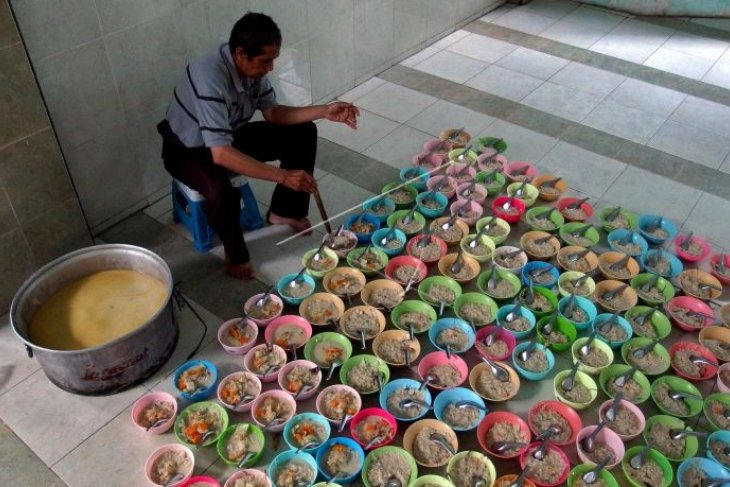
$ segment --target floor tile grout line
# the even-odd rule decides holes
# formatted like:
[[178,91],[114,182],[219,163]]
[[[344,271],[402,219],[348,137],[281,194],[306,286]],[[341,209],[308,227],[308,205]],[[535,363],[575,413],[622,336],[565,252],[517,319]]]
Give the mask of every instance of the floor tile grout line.
[[673,18],[636,15],[636,20],[644,22],[662,27],[669,28],[689,34],[701,37],[730,42],[730,31],[725,30],[686,20],[681,20]]
[[[36,374],[40,372],[42,372],[42,368],[39,368],[31,373],[26,377],[20,380],[15,384],[14,384],[0,394],[0,398],[1,398],[14,389],[22,383],[26,381]],[[0,417],[0,420],[2,420],[2,417]]]

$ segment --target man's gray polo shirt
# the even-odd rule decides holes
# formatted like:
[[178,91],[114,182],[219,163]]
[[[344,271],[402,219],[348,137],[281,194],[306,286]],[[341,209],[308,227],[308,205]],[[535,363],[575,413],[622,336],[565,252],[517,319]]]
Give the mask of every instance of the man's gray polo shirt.
[[277,105],[275,92],[266,77],[257,79],[241,78],[235,67],[228,44],[223,44],[218,48],[188,64],[182,77],[175,88],[173,97],[167,111],[166,118],[174,132],[188,148],[196,147],[231,146],[233,142],[233,132],[249,121],[257,109],[263,110]]

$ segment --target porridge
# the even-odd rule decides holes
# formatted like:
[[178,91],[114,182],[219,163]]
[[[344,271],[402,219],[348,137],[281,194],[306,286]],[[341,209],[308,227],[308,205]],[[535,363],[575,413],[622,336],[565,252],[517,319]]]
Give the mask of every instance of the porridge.
[[297,281],[295,285],[286,284],[282,289],[282,294],[287,297],[292,298],[302,298],[308,296],[313,291],[313,287],[305,281]]
[[464,234],[461,228],[455,223],[450,226],[446,229],[442,228],[443,222],[435,221],[431,223],[430,228],[434,235],[439,237],[448,243],[454,243],[458,242],[463,238]]
[[328,475],[333,476],[340,472],[350,475],[357,473],[360,467],[360,457],[357,452],[345,445],[340,443],[334,443],[331,447],[325,454],[322,464],[323,468]]
[[[505,422],[497,422],[489,429],[486,435],[486,443],[490,449],[498,442],[522,442],[526,444],[529,440],[519,425]],[[513,447],[500,453],[502,455],[513,455],[521,448],[517,447]]]
[[286,390],[292,393],[297,393],[305,387],[311,388],[318,384],[318,374],[312,372],[309,367],[302,365],[297,365],[290,370],[284,379],[284,386]]
[[537,373],[547,370],[549,363],[545,351],[539,348],[533,348],[530,352],[527,360],[524,362],[518,354],[517,358],[517,362],[519,366],[526,370]]
[[431,242],[426,245],[422,247],[417,243],[411,248],[411,254],[415,257],[420,259],[425,262],[430,262],[438,260],[441,256],[441,248],[437,243]]
[[326,325],[339,318],[339,313],[336,307],[331,301],[323,299],[316,299],[306,303],[303,314],[305,318],[313,324],[318,325]]
[[413,282],[418,280],[420,276],[420,272],[418,268],[411,266],[402,265],[396,268],[393,273],[393,278],[402,283],[406,283]]
[[619,393],[621,393],[624,399],[630,402],[635,402],[644,394],[641,385],[632,378],[628,378],[621,387],[615,384],[615,380],[610,380],[607,384],[607,388],[614,397]]
[[249,362],[248,367],[251,372],[257,375],[267,375],[272,373],[286,363],[286,353],[280,353],[281,349],[276,347],[261,346],[253,349],[253,354]]
[[661,355],[654,350],[648,351],[642,356],[637,358],[633,352],[640,347],[634,346],[629,347],[626,355],[629,365],[635,365],[643,372],[647,374],[658,374],[665,370],[666,364]]
[[408,329],[413,326],[413,331],[419,333],[427,330],[431,325],[430,317],[426,313],[412,312],[408,312],[401,315],[398,320],[398,323],[401,328]]
[[613,421],[607,421],[607,427],[620,435],[634,435],[641,432],[641,424],[639,418],[631,411],[627,408],[619,404],[616,411],[616,415]]
[[491,322],[493,318],[489,306],[479,303],[470,302],[461,306],[458,313],[463,319],[474,324],[474,326],[481,326],[486,325]]
[[730,361],[730,344],[718,340],[712,339],[705,339],[702,344],[706,347],[713,352],[713,353],[719,360],[726,361]]
[[328,368],[335,362],[342,363],[345,358],[345,351],[343,347],[337,343],[332,341],[322,340],[324,341],[319,341],[314,345],[313,352],[313,361],[323,367]]
[[622,342],[628,339],[628,334],[624,328],[617,323],[613,322],[609,324],[608,320],[596,325],[596,331],[607,341],[611,343]]
[[641,468],[635,469],[629,466],[626,470],[631,478],[636,482],[640,484],[643,484],[648,487],[662,487],[664,478],[662,470],[656,462],[649,457],[645,457],[645,460]]
[[681,349],[676,351],[676,352],[672,358],[672,365],[679,371],[687,376],[699,379],[703,376],[705,369],[705,364],[695,364],[691,359],[697,355],[697,354],[687,349]]
[[453,403],[449,403],[443,411],[443,421],[453,428],[466,429],[475,427],[481,416],[481,411],[477,408],[470,405],[463,407],[458,407]]
[[163,485],[167,483],[174,477],[177,472],[187,472],[192,471],[193,467],[191,460],[185,452],[172,450],[162,453],[154,462],[150,471],[150,479],[155,483],[159,485]]
[[463,381],[460,373],[452,364],[442,364],[431,367],[428,371],[427,375],[432,375],[434,379],[431,384],[437,387],[448,388],[457,386]]
[[369,305],[376,307],[380,307],[388,309],[391,309],[398,305],[403,299],[403,294],[397,290],[389,287],[380,287],[372,291],[368,297]]
[[361,291],[363,284],[353,275],[345,273],[335,273],[329,278],[328,287],[334,294],[341,295],[352,295]]
[[275,329],[272,335],[273,343],[285,349],[288,349],[292,347],[300,347],[304,345],[308,338],[306,333],[303,327],[293,324],[283,324]]
[[510,352],[507,343],[503,340],[495,337],[490,345],[488,347],[484,341],[477,342],[479,349],[486,355],[491,358],[495,358],[500,359],[504,357],[509,355]]
[[589,350],[588,354],[584,355],[580,353],[580,349],[577,350],[575,355],[578,360],[582,363],[590,367],[596,368],[606,366],[610,363],[608,355],[604,351],[597,347],[591,346]]
[[726,467],[730,467],[730,455],[726,454],[725,451],[730,445],[730,444],[722,441],[716,440],[710,443],[710,449],[715,458],[723,465]]
[[278,487],[294,487],[301,482],[305,482],[311,484],[316,479],[316,472],[308,465],[303,462],[295,460],[292,460],[279,467],[275,473],[276,485]]
[[236,479],[235,479],[230,487],[268,487],[269,484],[266,478],[262,478],[251,473],[243,471],[245,472],[240,473]]
[[224,403],[233,406],[240,405],[245,397],[248,396],[250,401],[258,395],[260,388],[259,384],[251,378],[244,375],[242,375],[226,381],[221,388],[220,397]]
[[223,421],[218,412],[218,411],[209,406],[203,406],[189,412],[183,419],[181,430],[186,441],[195,445],[200,445],[204,435],[209,432],[215,432],[210,439],[206,439],[206,443],[210,443],[220,432],[223,425]]
[[398,219],[395,223],[395,228],[399,229],[408,235],[413,234],[419,232],[423,229],[424,224],[416,218],[411,218],[410,220],[406,220],[404,216],[403,218]]
[[380,437],[385,439],[377,445],[381,444],[394,436],[394,431],[389,422],[379,416],[369,416],[358,423],[355,429],[355,433],[358,439],[363,443],[367,444]]
[[295,447],[299,448],[313,442],[320,444],[327,440],[327,433],[324,427],[316,421],[304,420],[296,421],[296,424],[290,429],[290,438],[291,442]]
[[381,373],[378,367],[370,362],[362,361],[350,369],[347,373],[347,384],[363,394],[370,393],[379,390],[378,383],[378,378]]
[[550,427],[555,426],[559,427],[561,432],[551,437],[551,441],[558,443],[564,443],[568,441],[574,433],[568,422],[565,418],[556,412],[543,408],[536,412],[534,416],[531,419],[532,424],[536,431],[541,433],[548,430]]
[[250,433],[248,426],[237,427],[234,433],[229,436],[225,445],[225,455],[228,460],[234,462],[240,462],[248,452],[258,452],[262,450],[263,444],[257,435]]
[[707,325],[708,318],[696,313],[689,309],[683,307],[677,306],[671,310],[671,314],[673,315],[675,319],[684,323],[690,327],[697,328],[701,328]]
[[159,421],[170,419],[174,413],[174,405],[169,402],[161,400],[155,400],[154,402],[144,409],[141,412],[137,419],[139,425],[145,428],[150,428]]
[[377,316],[372,309],[364,307],[351,308],[343,327],[343,331],[350,337],[359,337],[361,331],[366,339],[372,339],[380,332],[381,328]]
[[443,447],[440,443],[431,438],[437,434],[443,436],[455,450],[457,447],[455,435],[451,431],[443,432],[430,427],[425,427],[416,435],[413,445],[413,455],[421,464],[433,466],[440,466],[446,464],[451,457],[450,452]]
[[669,395],[671,389],[667,384],[663,383],[657,386],[655,390],[655,399],[659,406],[660,406],[665,410],[672,414],[682,416],[687,416],[690,411],[689,407],[683,399],[672,399]]
[[350,391],[346,390],[328,390],[325,394],[321,401],[322,414],[329,419],[335,421],[341,420],[344,415],[353,416],[358,412],[357,404],[359,399]]
[[724,404],[717,400],[709,400],[707,406],[707,407],[711,421],[721,429],[726,430],[730,429],[730,419],[726,419],[727,410],[730,406]]
[[445,349],[448,347],[452,350],[457,352],[461,352],[466,350],[469,344],[469,337],[464,331],[458,328],[446,328],[439,333],[436,339],[436,343],[440,348]]
[[269,319],[274,317],[278,315],[282,310],[282,305],[275,301],[268,298],[262,306],[256,306],[255,304],[246,311],[249,317],[255,319]]
[[255,328],[243,324],[240,326],[236,324],[228,327],[228,331],[223,338],[226,345],[234,347],[240,347],[249,343],[253,340],[256,333]]
[[289,419],[294,413],[294,409],[288,402],[273,396],[266,396],[262,402],[258,406],[254,412],[255,419],[260,423],[266,425],[278,418],[283,419]]
[[485,485],[490,485],[492,480],[490,477],[487,461],[480,455],[475,455],[470,453],[461,457],[454,462],[453,466],[449,469],[448,474],[455,487],[472,487],[478,481],[483,481]]
[[568,391],[564,389],[560,388],[560,393],[563,397],[572,402],[583,404],[591,402],[592,396],[591,391],[583,384],[577,381],[575,381],[572,389]]
[[675,440],[670,437],[670,432],[671,428],[667,425],[660,423],[654,423],[649,431],[648,436],[649,440],[653,442],[654,447],[670,459],[676,460],[681,458],[685,452],[686,444],[686,440],[684,439]]
[[403,407],[401,406],[401,402],[409,399],[424,402],[426,398],[424,392],[414,388],[404,387],[396,390],[387,398],[387,410],[397,418],[411,419],[420,415],[423,410],[422,406],[414,404]]
[[176,382],[177,389],[184,393],[192,394],[198,390],[208,387],[213,383],[213,376],[205,365],[196,365],[187,369],[180,374]]
[[368,481],[372,487],[385,487],[390,479],[394,478],[398,480],[401,486],[407,486],[411,478],[411,466],[405,456],[396,452],[388,452],[376,455],[366,473]]
[[496,377],[487,366],[478,376],[476,383],[476,392],[483,396],[492,400],[504,400],[513,395],[516,386],[511,381],[503,382],[496,378]]
[[456,298],[456,293],[450,288],[446,286],[438,284],[432,284],[428,289],[426,293],[427,299],[433,303],[441,303],[452,304]]
[[399,365],[406,364],[406,355],[405,350],[409,349],[409,359],[414,361],[416,350],[414,343],[416,341],[406,340],[383,340],[379,345],[377,351],[377,355],[389,364],[397,364]]
[[533,455],[535,448],[527,452],[525,457],[526,461],[525,468],[530,468],[530,473],[529,477],[534,479],[543,484],[556,484],[568,467],[558,453],[554,449],[549,449],[545,452],[545,456],[540,460],[536,459]]

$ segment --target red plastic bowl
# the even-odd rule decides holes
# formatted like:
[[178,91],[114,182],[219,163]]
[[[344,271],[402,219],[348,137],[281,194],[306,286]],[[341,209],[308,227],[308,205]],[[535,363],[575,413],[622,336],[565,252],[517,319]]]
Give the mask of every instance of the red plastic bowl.
[[[533,477],[528,472],[527,477],[539,487],[552,487],[560,485],[566,482],[568,476],[570,471],[570,461],[564,451],[554,444],[549,444],[547,450],[556,451],[564,463],[565,467],[558,481],[554,483],[542,483]],[[520,462],[520,466],[524,471],[527,455],[531,454],[530,452],[541,445],[541,442],[537,442],[530,445],[521,453],[519,461]]]
[[412,281],[411,286],[412,287],[418,284],[427,276],[428,272],[426,264],[421,260],[409,255],[404,256],[399,256],[395,257],[389,261],[384,270],[386,276],[398,282],[404,286],[408,283],[400,281],[393,276],[395,270],[402,266],[408,266],[417,268],[419,272],[418,276]]
[[594,213],[593,207],[586,201],[581,204],[580,209],[585,213],[586,217],[581,219],[569,218],[563,211],[570,205],[579,201],[580,198],[568,197],[566,198],[562,198],[556,202],[555,206],[560,212],[567,221],[584,221],[592,217]]
[[524,175],[528,176],[530,181],[539,175],[539,171],[535,165],[527,162],[514,161],[509,163],[504,166],[504,175],[509,181],[513,182],[522,181],[515,175],[512,174],[519,170],[526,168]]
[[719,273],[715,267],[720,261],[720,257],[724,257],[724,263],[727,268],[730,268],[730,254],[716,254],[711,257],[709,262],[711,267],[710,269],[710,273],[724,284],[726,285],[730,285],[730,277]]
[[521,455],[527,449],[527,445],[514,453],[506,455],[494,452],[488,447],[487,440],[487,434],[494,424],[505,422],[509,424],[513,424],[519,426],[524,436],[526,444],[531,441],[531,434],[529,426],[522,418],[515,414],[508,412],[497,411],[489,413],[482,419],[477,428],[477,439],[482,449],[489,454],[498,458],[507,459],[515,458]]
[[[446,254],[448,250],[448,246],[444,240],[437,236],[431,235],[431,242],[437,243],[440,249],[440,253],[439,258],[435,260],[423,261],[428,267],[436,265],[441,258]],[[415,258],[413,255],[413,246],[423,238],[426,236],[422,234],[418,234],[409,240],[406,245],[406,253],[410,256]]]
[[687,375],[677,368],[674,363],[674,355],[681,350],[689,350],[694,354],[699,356],[711,362],[718,363],[718,360],[712,351],[702,345],[691,342],[681,341],[672,345],[668,351],[671,361],[671,365],[677,375],[689,381],[697,382],[706,380],[714,376],[717,372],[719,366],[704,365],[702,369],[702,375],[700,378]]
[[[518,198],[513,198],[506,196],[499,196],[493,201],[491,206],[494,216],[502,219],[510,223],[514,223],[518,222],[526,210],[526,206],[522,200]],[[512,206],[518,210],[518,212],[514,214],[510,214],[506,213],[502,206],[509,200],[512,200]]]
[[[666,305],[666,309],[670,317],[676,326],[685,331],[696,332],[705,327],[710,326],[714,323],[714,311],[712,309],[707,303],[697,298],[690,296],[678,296],[671,299]],[[682,321],[675,316],[674,311],[679,307],[685,308],[697,312],[702,313],[708,316],[705,320],[705,324],[700,327],[693,327]],[[711,315],[713,318],[709,318]]]
[[179,487],[186,487],[198,484],[198,483],[203,484],[207,486],[214,487],[221,487],[220,483],[217,479],[207,476],[196,476],[188,479],[183,483]]
[[[423,381],[431,368],[438,365],[449,364],[454,366],[459,372],[461,377],[461,381],[455,387],[464,383],[468,377],[469,369],[466,363],[462,358],[453,353],[449,359],[446,352],[442,351],[436,351],[425,355],[420,361],[418,368],[418,373],[421,381]],[[428,385],[434,389],[441,390],[448,388],[432,384]]]
[[699,245],[701,247],[701,251],[700,255],[696,256],[682,249],[681,244],[685,242],[687,238],[687,235],[678,235],[673,241],[675,252],[679,258],[687,262],[693,263],[704,259],[712,252],[712,246],[707,241],[700,237],[696,236],[692,236],[692,243]]
[[508,350],[507,354],[500,356],[489,355],[484,351],[483,342],[488,335],[495,327],[493,324],[482,328],[476,333],[475,340],[475,347],[480,355],[485,356],[491,360],[504,361],[509,360],[516,345],[516,338],[512,333],[502,327],[495,333],[494,340],[503,340],[507,346]]
[[373,449],[386,445],[392,442],[397,433],[397,422],[394,416],[384,409],[378,408],[366,408],[357,413],[351,420],[349,426],[351,437],[360,445],[364,448],[368,444],[356,436],[357,426],[366,419],[373,416],[381,418],[388,422],[392,430],[392,435],[384,441],[373,446]]
[[578,413],[572,408],[566,404],[555,400],[547,400],[539,402],[532,406],[528,412],[527,419],[528,424],[533,434],[538,435],[543,432],[538,430],[534,424],[534,418],[539,412],[544,410],[554,412],[559,415],[568,422],[572,431],[571,436],[563,442],[552,442],[557,445],[564,446],[574,443],[579,432],[583,427],[582,421]]

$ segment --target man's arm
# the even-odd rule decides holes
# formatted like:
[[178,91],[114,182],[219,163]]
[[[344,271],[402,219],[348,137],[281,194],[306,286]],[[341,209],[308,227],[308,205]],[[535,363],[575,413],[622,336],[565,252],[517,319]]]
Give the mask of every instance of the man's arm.
[[276,105],[266,109],[262,110],[265,119],[269,122],[277,124],[298,124],[312,121],[324,118],[328,120],[344,123],[354,129],[357,127],[357,117],[360,113],[358,108],[352,104],[344,102],[334,102],[326,105],[315,105],[304,107],[296,107],[281,105]]

